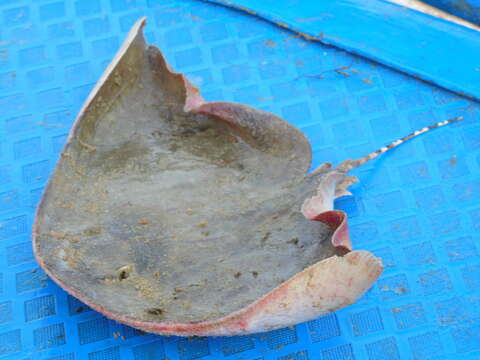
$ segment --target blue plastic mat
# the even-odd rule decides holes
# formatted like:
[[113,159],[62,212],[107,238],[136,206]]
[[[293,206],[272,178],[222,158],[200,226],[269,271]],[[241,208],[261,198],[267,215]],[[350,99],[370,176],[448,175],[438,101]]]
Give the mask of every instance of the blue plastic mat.
[[464,96],[480,101],[480,69],[478,60],[480,56],[480,39],[479,32],[446,20],[393,3],[387,0],[345,0],[323,1],[281,0],[207,0],[213,3],[225,5],[258,16],[284,28],[292,29],[310,40],[314,39],[328,45],[332,45],[375,61]]
[[[336,49],[303,40],[289,32],[237,11],[199,1],[133,0],[24,1],[0,0],[0,359],[111,360],[275,359],[279,360],[414,359],[480,359],[480,108],[479,104]],[[74,299],[51,282],[32,259],[30,233],[34,210],[77,111],[135,20],[144,15],[148,16],[147,39],[160,47],[176,70],[186,72],[192,81],[203,89],[205,99],[243,102],[279,114],[305,132],[314,146],[314,167],[326,160],[337,162],[348,157],[358,157],[418,127],[462,114],[466,120],[423,136],[356,172],[362,182],[354,187],[353,196],[335,203],[349,214],[354,247],[367,249],[382,257],[387,269],[369,293],[353,306],[305,324],[260,335],[228,338],[182,338],[148,335],[108,320]]]

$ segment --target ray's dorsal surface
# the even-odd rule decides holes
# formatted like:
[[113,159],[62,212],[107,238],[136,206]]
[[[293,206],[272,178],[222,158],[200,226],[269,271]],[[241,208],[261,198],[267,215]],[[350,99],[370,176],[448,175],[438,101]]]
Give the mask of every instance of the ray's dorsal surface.
[[[144,24],[142,19],[134,27],[122,48],[90,96],[75,123],[56,169],[39,206],[34,231],[34,248],[38,261],[55,281],[95,309],[127,324],[153,332],[192,335],[250,333],[293,324],[349,304],[365,292],[382,271],[380,261],[367,252],[351,252],[344,213],[332,210],[333,198],[344,195],[354,179],[327,166],[308,177],[311,153],[310,145],[300,131],[274,115],[239,104],[204,102],[194,87],[181,75],[172,72],[157,48],[145,44],[141,31]],[[314,206],[301,210],[305,199],[314,199]]]

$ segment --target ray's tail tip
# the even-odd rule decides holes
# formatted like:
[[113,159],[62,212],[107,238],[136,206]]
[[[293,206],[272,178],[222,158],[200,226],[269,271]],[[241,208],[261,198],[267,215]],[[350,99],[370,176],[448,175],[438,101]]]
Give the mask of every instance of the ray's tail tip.
[[428,128],[431,129],[438,127],[441,127],[461,120],[465,117],[461,116],[457,116],[443,121],[438,122],[438,123],[433,125]]
[[448,123],[450,123],[462,120],[464,119],[464,116],[459,116],[455,117],[449,120]]

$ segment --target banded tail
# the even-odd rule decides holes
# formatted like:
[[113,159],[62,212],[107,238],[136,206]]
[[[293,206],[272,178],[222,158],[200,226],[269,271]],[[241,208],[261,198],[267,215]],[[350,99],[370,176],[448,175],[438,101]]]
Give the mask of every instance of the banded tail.
[[365,156],[355,160],[348,160],[340,164],[339,168],[343,170],[348,171],[354,168],[358,167],[388,151],[399,146],[409,140],[417,136],[425,133],[429,131],[449,124],[463,119],[463,116],[459,116],[453,118],[436,123],[413,132],[408,135],[393,142]]

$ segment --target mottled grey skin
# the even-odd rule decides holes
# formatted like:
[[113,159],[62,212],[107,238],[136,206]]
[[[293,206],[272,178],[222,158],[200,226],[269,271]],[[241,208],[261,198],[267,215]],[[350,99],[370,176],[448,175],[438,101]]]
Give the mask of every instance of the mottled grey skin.
[[271,114],[240,105],[218,104],[213,106],[228,108],[233,115],[230,122],[214,115],[185,112],[186,86],[181,76],[170,72],[158,50],[150,46],[146,51],[143,40],[132,45],[78,121],[40,205],[36,227],[35,251],[46,267],[59,281],[99,306],[140,320],[188,322],[215,319],[245,307],[308,266],[333,255],[335,251],[330,242],[330,229],[322,223],[305,219],[300,210],[303,200],[315,194],[316,180],[305,175],[310,165],[310,145],[298,130]]

